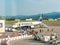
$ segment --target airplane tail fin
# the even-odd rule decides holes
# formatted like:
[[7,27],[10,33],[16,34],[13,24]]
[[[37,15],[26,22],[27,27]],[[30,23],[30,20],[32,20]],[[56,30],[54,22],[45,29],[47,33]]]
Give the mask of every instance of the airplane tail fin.
[[42,16],[40,16],[38,20],[38,21],[42,22]]

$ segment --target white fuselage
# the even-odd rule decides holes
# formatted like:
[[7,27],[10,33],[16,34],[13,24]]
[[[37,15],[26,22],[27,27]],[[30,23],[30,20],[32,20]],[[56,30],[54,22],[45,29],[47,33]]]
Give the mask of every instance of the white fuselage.
[[34,22],[19,22],[13,25],[12,27],[16,27],[23,26],[32,26],[37,25],[43,22],[39,21],[36,21]]
[[34,22],[20,22],[20,25],[23,26],[34,25],[40,24],[42,22],[36,22],[38,21]]

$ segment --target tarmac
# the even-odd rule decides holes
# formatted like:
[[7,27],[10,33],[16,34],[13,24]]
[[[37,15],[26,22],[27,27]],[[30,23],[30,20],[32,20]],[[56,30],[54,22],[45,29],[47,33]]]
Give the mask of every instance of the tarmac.
[[11,40],[10,45],[50,45],[47,43],[41,43],[40,41],[36,41],[32,39],[26,39],[24,40],[20,40],[12,41]]
[[[33,40],[33,38],[28,38],[30,39],[20,40],[10,41],[10,45],[50,45],[52,44],[45,43],[41,43],[43,42]],[[39,34],[43,35],[50,35],[52,33],[56,33],[58,34],[56,35],[60,35],[60,26],[49,26],[49,31],[46,30],[48,29],[43,29],[44,31]],[[53,28],[53,32],[52,30]],[[10,32],[9,34],[11,34]],[[60,44],[59,43],[59,45],[60,45]],[[59,37],[60,37],[60,36],[59,36]]]

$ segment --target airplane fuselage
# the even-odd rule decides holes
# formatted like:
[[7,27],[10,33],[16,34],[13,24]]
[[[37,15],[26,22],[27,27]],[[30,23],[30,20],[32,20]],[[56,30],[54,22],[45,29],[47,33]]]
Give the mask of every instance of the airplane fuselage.
[[13,28],[17,27],[28,26],[34,27],[32,26],[37,25],[43,22],[37,21],[34,22],[19,22],[13,25],[12,27],[15,27]]

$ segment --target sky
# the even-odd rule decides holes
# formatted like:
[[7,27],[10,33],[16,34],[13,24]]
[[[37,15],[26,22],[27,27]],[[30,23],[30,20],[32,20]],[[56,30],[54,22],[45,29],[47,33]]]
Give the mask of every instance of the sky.
[[13,15],[11,16],[20,15],[31,15],[36,14],[45,13],[56,12],[60,12],[60,0],[0,0],[0,15]]

